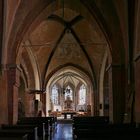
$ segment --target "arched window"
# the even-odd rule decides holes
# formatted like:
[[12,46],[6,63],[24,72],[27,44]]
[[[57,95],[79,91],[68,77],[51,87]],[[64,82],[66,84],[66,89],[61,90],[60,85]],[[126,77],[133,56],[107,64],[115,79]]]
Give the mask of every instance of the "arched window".
[[73,99],[73,92],[70,86],[68,85],[65,90],[65,100],[69,97],[72,101]]
[[59,98],[58,91],[58,87],[55,85],[53,85],[51,93],[51,99],[52,103],[58,105],[58,96]]
[[84,84],[83,83],[80,87],[79,94],[79,105],[84,105],[86,102],[86,88]]

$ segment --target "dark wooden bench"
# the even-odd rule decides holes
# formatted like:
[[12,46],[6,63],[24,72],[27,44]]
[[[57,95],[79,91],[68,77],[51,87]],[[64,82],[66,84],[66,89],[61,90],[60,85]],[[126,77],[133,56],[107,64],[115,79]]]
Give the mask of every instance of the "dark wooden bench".
[[107,129],[111,128],[112,129],[124,129],[127,128],[125,129],[131,128],[135,128],[135,124],[111,124],[107,123],[109,124],[103,124],[105,123],[102,124],[98,123],[100,124],[89,123],[85,124],[81,123],[82,124],[78,123],[73,123],[73,127],[74,131],[76,128],[77,130],[80,129],[95,129],[93,130],[97,129],[101,129],[102,128]]
[[49,122],[50,132],[55,129],[55,128],[57,124],[57,117],[49,116],[47,117],[33,117],[33,118],[38,120],[39,119],[43,120],[41,121]]
[[93,139],[97,140],[95,139],[101,140],[105,139],[106,140],[115,140],[113,139],[117,140],[122,138],[125,139],[135,139],[140,138],[140,130],[139,128],[135,128],[134,125],[126,124],[114,124],[109,125],[105,126],[105,125],[102,127],[93,127],[83,128],[85,129],[79,128],[81,127],[75,129],[74,132],[74,138],[79,140],[80,138],[80,140],[89,139]]
[[80,140],[86,139],[86,140],[90,139],[99,140],[113,140],[124,139],[131,140],[129,139],[133,140],[138,139],[140,138],[140,130],[134,129],[136,130],[120,130],[122,131],[118,130],[113,131],[109,130],[103,130],[103,131],[101,130],[97,131],[87,130],[81,129],[83,130],[78,130],[75,139]]
[[38,127],[35,125],[7,125],[3,124],[2,126],[1,124],[1,129],[4,130],[19,130],[17,131],[22,130],[20,131],[24,130],[22,131],[27,130],[31,130],[32,131],[33,129],[34,133],[34,137],[36,137],[33,139],[38,139],[39,135],[38,137]]
[[103,116],[93,116],[91,117],[73,117],[73,123],[77,123],[77,124],[79,123],[82,124],[80,123],[85,124],[91,123],[98,124],[108,124],[109,122],[109,117]]
[[75,138],[76,132],[80,129],[92,129],[98,127],[99,127],[99,128],[104,126],[105,128],[109,123],[109,117],[103,116],[93,116],[89,117],[73,117],[73,134]]
[[101,140],[105,139],[106,140],[117,140],[122,138],[125,139],[129,140],[132,139],[139,139],[140,137],[140,129],[136,128],[135,125],[136,127],[135,123],[133,124],[110,124],[109,122],[109,118],[107,117],[101,116],[103,117],[97,116],[93,117],[74,117],[73,120],[73,135],[75,139],[80,140],[89,140],[87,139]]
[[27,136],[28,137],[27,135],[21,136],[16,136],[18,135],[14,136],[10,137],[12,136],[0,136],[0,140],[28,140]]
[[6,138],[5,139],[7,138],[8,140],[8,137],[15,138],[16,139],[20,139],[18,138],[22,139],[33,140],[38,140],[37,133],[36,129],[31,129],[33,130],[29,129],[22,129],[24,130],[18,129],[0,129],[0,138],[4,138],[2,139]]
[[21,127],[22,126],[24,130],[24,126],[25,128],[28,124],[29,125],[33,127],[37,127],[38,129],[37,128],[38,132],[37,130],[37,135],[40,139],[45,140],[45,137],[47,140],[48,135],[45,131],[45,123],[41,123],[40,125],[40,123],[38,124],[34,123],[34,124],[29,123],[31,124],[25,123],[20,123],[22,124],[18,123],[20,124],[16,124]]
[[40,138],[44,140],[47,139],[51,139],[49,138],[50,136],[50,122],[47,118],[46,120],[46,117],[25,117],[23,118],[19,120],[18,120],[17,124],[20,125],[36,125],[38,128],[39,137],[42,137]]
[[20,119],[20,121],[23,120],[28,120],[26,119],[31,120],[39,120],[48,121],[49,119],[50,125],[54,124],[57,120],[57,118],[55,117],[50,116],[48,117],[24,117]]

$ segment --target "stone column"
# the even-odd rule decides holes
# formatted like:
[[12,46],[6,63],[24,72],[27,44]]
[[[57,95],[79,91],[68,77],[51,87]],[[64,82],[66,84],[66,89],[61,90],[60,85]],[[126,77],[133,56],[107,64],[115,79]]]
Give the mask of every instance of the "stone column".
[[34,108],[34,104],[35,96],[34,94],[30,94],[30,92],[29,91],[25,91],[25,116],[28,117],[34,117],[35,112]]
[[124,71],[125,71],[124,66],[118,65],[110,65],[109,69],[108,67],[109,79],[109,113],[110,121],[114,123],[121,123],[123,122],[125,107],[125,85],[124,80],[125,76]]
[[1,98],[0,105],[0,124],[7,124],[8,122],[8,108],[7,93],[7,86],[6,75],[2,73],[0,75],[0,100]]
[[40,96],[40,100],[42,103],[42,110],[45,116],[46,116],[46,93],[42,93]]
[[135,96],[135,121],[138,123],[140,123],[140,38],[139,40],[140,32],[140,17],[139,19],[140,15],[140,1],[136,1],[135,10],[135,20],[134,24],[135,30],[134,35],[135,33],[133,40],[134,38],[134,57],[135,63],[134,61],[135,65],[134,66],[135,79],[134,83],[135,81],[135,92],[134,90]]
[[6,80],[7,82],[7,90],[8,106],[8,120],[9,124],[15,124],[17,122],[18,116],[18,89],[20,85],[20,72],[21,72],[19,67],[18,66],[14,64],[15,65],[11,64],[7,64],[9,65],[6,65],[4,72],[7,78]]
[[135,59],[135,119],[137,123],[140,123],[140,75],[139,77],[140,73],[140,55],[136,57],[138,58]]

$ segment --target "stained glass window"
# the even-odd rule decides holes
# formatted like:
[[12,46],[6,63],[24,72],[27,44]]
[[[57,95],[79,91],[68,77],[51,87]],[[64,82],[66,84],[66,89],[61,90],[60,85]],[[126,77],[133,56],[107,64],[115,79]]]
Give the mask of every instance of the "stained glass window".
[[51,96],[51,100],[53,104],[58,104],[58,87],[55,85],[53,85],[52,90]]
[[83,83],[80,87],[79,94],[79,105],[84,105],[86,102],[86,88],[84,84]]

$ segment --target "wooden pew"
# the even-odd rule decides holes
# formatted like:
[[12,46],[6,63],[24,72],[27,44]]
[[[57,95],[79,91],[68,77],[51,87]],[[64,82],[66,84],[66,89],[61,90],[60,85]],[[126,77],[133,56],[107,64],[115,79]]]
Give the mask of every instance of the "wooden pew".
[[27,135],[23,135],[25,136],[11,136],[13,137],[9,136],[0,136],[0,140],[28,140]]
[[29,120],[35,120],[42,121],[45,122],[43,121],[48,122],[49,120],[49,125],[52,125],[56,123],[57,119],[58,118],[50,116],[48,117],[24,117],[20,119],[20,121]]
[[93,116],[91,117],[73,117],[73,123],[78,123],[76,124],[80,123],[81,125],[81,123],[84,124],[90,123],[99,124],[108,124],[109,122],[109,117],[101,116]]
[[36,125],[38,128],[38,134],[40,138],[41,136],[41,139],[46,140],[46,139],[50,139],[50,124],[48,119],[45,119],[45,117],[25,117],[23,118],[19,120],[18,120],[17,124],[20,125]]
[[88,129],[86,128],[91,129],[94,127],[99,127],[99,128],[104,126],[105,128],[109,123],[109,117],[101,116],[94,116],[90,117],[73,117],[73,135],[75,136],[76,135],[76,131],[78,131],[78,129]]
[[57,117],[51,116],[47,116],[49,117],[32,117],[35,119],[40,119],[46,122],[49,122],[49,126],[48,127],[50,128],[50,132],[52,132],[55,128],[57,124]]
[[8,131],[6,135],[4,134],[6,133],[0,133],[0,140],[28,140],[28,134],[22,135],[24,134],[16,133],[16,135],[11,134],[13,135],[10,134],[12,133],[8,134]]
[[33,131],[33,134],[28,134],[28,137],[30,137],[36,140],[38,140],[38,136],[39,138],[38,133],[38,127],[35,125],[7,125],[3,124],[2,126],[1,124],[1,130],[9,130],[7,131],[13,130],[11,131],[15,130],[20,131],[24,131],[28,130],[31,131],[29,130]]
[[24,139],[20,137],[12,137],[14,138],[8,137],[0,137],[0,140],[27,140],[25,139]]
[[14,138],[17,139],[33,140],[38,140],[38,137],[36,137],[37,135],[36,134],[36,130],[32,129],[34,130],[28,129],[23,129],[25,130],[17,129],[0,129],[0,138],[1,138],[5,139],[3,138],[8,139],[10,137],[14,139]]
[[16,125],[20,126],[24,127],[23,128],[27,126],[28,125],[32,126],[33,128],[34,126],[38,128],[37,131],[38,129],[37,133],[37,137],[38,135],[39,139],[45,140],[45,136],[47,138],[46,136],[48,136],[45,131],[45,123],[40,123],[42,124],[38,123],[40,124],[33,123],[35,124],[21,123],[22,124],[19,123]]
[[75,139],[80,140],[88,140],[92,139],[97,140],[104,140],[102,139],[109,140],[117,140],[123,138],[128,140],[133,139],[139,139],[140,137],[140,129],[136,129],[135,126],[135,124],[110,124],[109,122],[109,118],[104,117],[100,117],[96,116],[98,117],[74,117],[73,120],[73,134]]
[[140,138],[140,130],[139,128],[135,128],[135,126],[130,124],[110,124],[105,126],[105,125],[97,127],[97,125],[93,126],[94,127],[90,127],[84,128],[85,129],[80,128],[80,126],[74,130],[74,135],[75,139],[79,140],[78,139],[82,140],[87,139],[92,139],[94,138],[96,140],[96,139],[101,140],[103,139],[108,140],[115,140],[113,139],[117,140],[122,138],[127,139],[133,139]]
[[92,139],[97,140],[117,140],[122,139],[133,140],[131,139],[135,140],[140,138],[140,130],[136,129],[127,130],[123,129],[125,130],[122,129],[122,130],[117,129],[119,130],[112,131],[111,129],[109,130],[101,130],[97,131],[87,130],[81,129],[83,130],[79,130],[78,129],[77,134],[76,136],[78,136],[74,138],[77,140],[88,140]]
[[77,129],[90,129],[94,130],[97,129],[95,130],[103,128],[101,129],[110,129],[108,128],[115,129],[124,129],[127,128],[125,129],[131,128],[135,128],[135,124],[111,124],[107,123],[109,124],[106,124],[102,123],[104,124],[99,124],[89,123],[85,124],[81,123],[82,124],[78,123],[74,123],[73,126],[74,131],[75,129],[79,130]]

